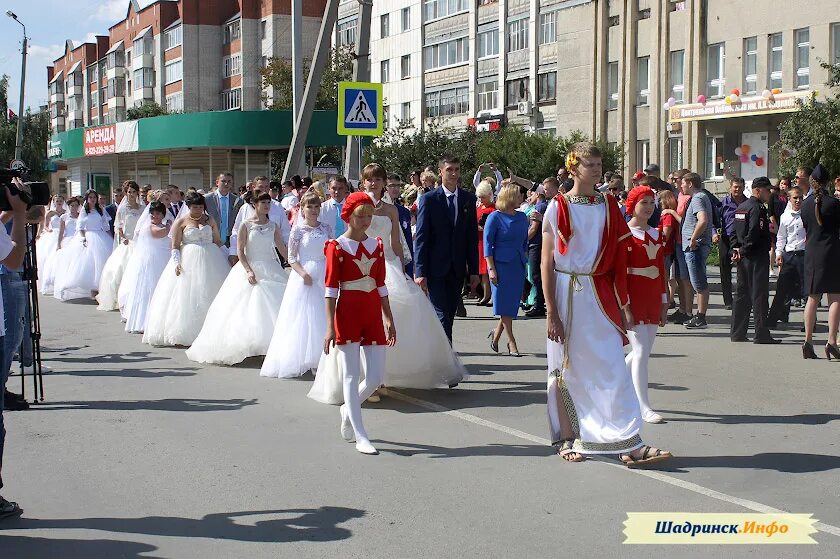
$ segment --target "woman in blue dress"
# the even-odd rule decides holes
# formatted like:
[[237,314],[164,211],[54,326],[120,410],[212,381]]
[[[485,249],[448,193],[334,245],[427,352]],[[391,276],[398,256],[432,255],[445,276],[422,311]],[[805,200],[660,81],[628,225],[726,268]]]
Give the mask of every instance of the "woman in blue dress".
[[499,323],[489,335],[491,349],[498,353],[498,345],[502,332],[506,330],[509,341],[507,347],[510,355],[520,357],[512,326],[513,319],[517,316],[526,275],[528,219],[524,213],[517,211],[521,201],[521,196],[518,186],[506,183],[499,193],[496,203],[496,211],[489,216],[484,227],[484,253],[491,285],[494,314],[499,316]]

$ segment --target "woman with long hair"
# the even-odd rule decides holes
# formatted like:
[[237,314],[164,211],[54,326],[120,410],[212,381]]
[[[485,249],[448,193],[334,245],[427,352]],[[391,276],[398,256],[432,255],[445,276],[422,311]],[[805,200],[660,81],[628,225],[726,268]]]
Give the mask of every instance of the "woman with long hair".
[[118,207],[116,212],[114,228],[115,236],[114,240],[115,248],[104,268],[100,281],[99,292],[97,296],[98,310],[106,311],[119,310],[118,294],[123,275],[134,248],[133,241],[134,231],[145,205],[139,199],[139,185],[135,182],[130,180],[123,183],[123,190],[124,196]]
[[113,248],[113,239],[109,233],[110,218],[99,204],[99,197],[96,191],[90,190],[85,194],[85,201],[78,220],[76,233],[67,246],[61,250],[56,265],[54,297],[62,301],[88,297],[93,298],[98,288],[102,273]]
[[804,312],[805,334],[805,341],[802,346],[803,359],[817,359],[812,344],[817,312],[822,295],[826,293],[829,305],[828,322],[828,339],[825,345],[825,354],[828,359],[840,359],[840,351],[837,345],[838,324],[840,324],[840,266],[836,263],[840,262],[840,201],[829,194],[827,188],[829,177],[828,171],[819,163],[810,175],[810,180],[813,193],[802,202],[801,217],[806,232],[805,265],[805,289],[809,295]]

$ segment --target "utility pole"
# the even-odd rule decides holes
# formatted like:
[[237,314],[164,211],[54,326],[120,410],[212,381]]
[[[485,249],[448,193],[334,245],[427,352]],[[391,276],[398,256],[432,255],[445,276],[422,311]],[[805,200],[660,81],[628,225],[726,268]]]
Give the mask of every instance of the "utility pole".
[[300,111],[303,94],[303,62],[302,39],[303,30],[302,27],[302,0],[292,0],[291,5],[292,27],[292,78],[293,100],[293,114],[298,115]]
[[5,14],[20,24],[23,28],[22,53],[22,59],[21,76],[19,100],[18,111],[18,116],[15,151],[15,159],[20,160],[22,156],[22,146],[24,101],[26,66],[27,48],[27,40],[25,26],[14,13],[9,10]]
[[[370,31],[372,15],[372,0],[358,0],[360,7],[359,23],[357,27],[356,57],[354,63],[353,82],[370,82]],[[344,166],[344,174],[348,179],[353,178],[361,180],[361,137],[347,136]],[[371,109],[376,111],[376,107]]]

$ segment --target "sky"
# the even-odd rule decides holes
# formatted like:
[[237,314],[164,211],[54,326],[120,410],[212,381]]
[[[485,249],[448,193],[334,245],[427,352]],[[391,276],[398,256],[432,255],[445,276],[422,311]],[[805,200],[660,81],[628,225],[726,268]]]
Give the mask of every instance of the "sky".
[[19,24],[5,15],[5,10],[11,10],[26,27],[29,44],[24,107],[31,107],[36,111],[38,106],[46,104],[48,95],[46,67],[63,54],[66,39],[70,39],[77,46],[96,34],[107,35],[108,28],[125,17],[130,0],[3,0],[0,4],[0,74],[9,75],[9,107],[19,113],[18,102],[20,83],[21,58],[20,49],[23,30]]

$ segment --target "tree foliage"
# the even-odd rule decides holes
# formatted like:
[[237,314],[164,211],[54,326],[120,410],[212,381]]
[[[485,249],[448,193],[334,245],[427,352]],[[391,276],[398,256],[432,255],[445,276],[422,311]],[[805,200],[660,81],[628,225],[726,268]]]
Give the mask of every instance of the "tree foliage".
[[[422,132],[409,133],[404,129],[389,129],[366,150],[364,155],[366,162],[375,161],[385,166],[388,172],[396,172],[406,180],[413,170],[430,166],[436,169],[440,155],[448,153],[458,156],[461,161],[464,180],[472,176],[481,163],[493,162],[506,178],[508,168],[517,176],[538,182],[555,175],[558,168],[564,164],[567,152],[574,143],[590,139],[577,130],[566,137],[558,137],[528,132],[521,128],[512,126],[493,132],[477,132],[471,128],[455,132],[433,123]],[[596,141],[598,146],[604,154],[604,170],[621,168],[623,155],[620,150],[604,142]]]
[[829,80],[825,83],[830,92],[824,101],[816,101],[816,94],[799,103],[799,110],[789,115],[780,126],[780,140],[773,148],[778,157],[780,174],[793,175],[798,166],[807,166],[812,167],[818,163],[822,163],[833,177],[840,175],[840,64],[821,63],[821,67],[829,71]]
[[138,106],[127,109],[126,114],[126,120],[138,120],[144,118],[160,116],[170,114],[165,108],[156,102],[152,101],[148,101]]
[[33,114],[28,108],[22,115],[17,115],[14,119],[9,119],[8,108],[8,76],[3,75],[0,79],[0,166],[6,167],[14,157],[15,151],[17,125],[18,119],[23,118],[23,131],[22,159],[31,171],[29,178],[33,180],[44,180],[47,174],[44,164],[46,160],[46,150],[50,135],[49,113],[40,111]]
[[[337,94],[339,81],[351,81],[353,73],[353,55],[352,46],[346,45],[331,49],[322,77],[315,104],[315,110],[336,110],[338,106]],[[263,92],[262,97],[264,105],[271,110],[291,110],[293,106],[292,73],[292,65],[290,61],[280,58],[271,58],[267,66],[260,71],[262,78]],[[303,79],[304,87],[310,70],[311,60],[306,58],[303,62]],[[265,92],[268,87],[273,88],[273,96],[270,100]]]

